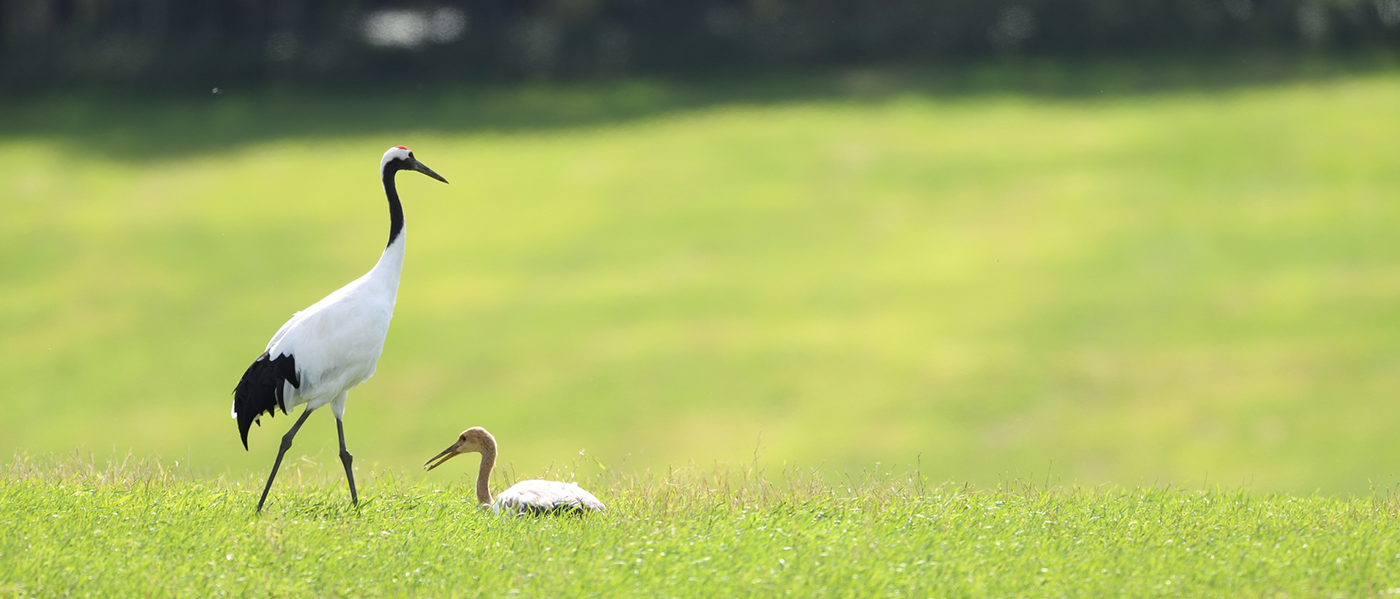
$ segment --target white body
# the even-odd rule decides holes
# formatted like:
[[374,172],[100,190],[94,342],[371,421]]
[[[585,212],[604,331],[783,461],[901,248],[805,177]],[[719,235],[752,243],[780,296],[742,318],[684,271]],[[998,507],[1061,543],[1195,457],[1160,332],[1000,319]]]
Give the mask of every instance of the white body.
[[571,506],[582,511],[604,511],[604,506],[594,495],[582,489],[575,483],[539,480],[527,480],[513,485],[496,497],[491,505],[493,512],[498,514],[503,511],[519,513],[540,512],[548,512]]
[[347,392],[373,375],[385,341],[394,309],[404,255],[404,233],[400,232],[392,245],[387,247],[376,265],[366,274],[296,314],[279,329],[265,349],[272,358],[284,355],[294,356],[301,384],[299,388],[284,382],[285,409],[289,413],[304,403],[311,411],[330,403],[336,419],[343,419]]

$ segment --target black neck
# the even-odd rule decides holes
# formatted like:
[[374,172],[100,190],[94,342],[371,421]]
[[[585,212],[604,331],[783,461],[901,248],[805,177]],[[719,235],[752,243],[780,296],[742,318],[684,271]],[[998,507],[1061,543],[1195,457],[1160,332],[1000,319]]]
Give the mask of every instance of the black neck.
[[400,201],[395,186],[395,174],[398,170],[390,166],[383,171],[383,183],[389,204],[390,220],[390,229],[388,242],[386,248],[392,245],[402,232],[404,225],[404,217]]

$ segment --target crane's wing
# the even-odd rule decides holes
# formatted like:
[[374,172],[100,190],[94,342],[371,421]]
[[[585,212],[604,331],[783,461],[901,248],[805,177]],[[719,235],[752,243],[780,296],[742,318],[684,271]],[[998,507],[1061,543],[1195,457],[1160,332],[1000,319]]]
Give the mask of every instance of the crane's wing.
[[[309,393],[325,393],[336,395],[361,383],[373,375],[387,335],[394,305],[394,297],[364,291],[361,286],[366,278],[362,277],[295,315],[271,340],[267,349],[269,356],[295,356],[297,370],[302,382],[298,398]],[[285,406],[289,409],[302,402],[298,400]]]
[[248,368],[235,388],[231,416],[237,419],[241,438],[246,450],[248,431],[253,423],[260,423],[260,417],[264,413],[275,417],[275,409],[281,409],[285,415],[290,410],[286,398],[288,383],[294,390],[301,387],[301,376],[295,355],[290,351],[279,351],[278,344],[301,322],[314,313],[324,303],[324,299],[306,310],[297,312],[283,324],[269,342],[267,348]]
[[232,416],[237,419],[242,440],[247,450],[247,435],[252,422],[260,422],[260,415],[265,412],[270,415],[275,415],[274,408],[281,408],[285,415],[287,411],[284,399],[285,388],[288,383],[294,388],[300,387],[301,382],[296,367],[295,357],[288,355],[271,356],[266,351],[248,367],[235,389],[232,410]]
[[304,401],[305,394],[335,396],[373,376],[388,329],[394,305],[394,297],[361,292],[361,287],[367,279],[367,275],[356,280],[296,314],[279,328],[264,352],[247,370],[235,389],[232,416],[238,420],[241,436],[246,450],[248,429],[264,412],[272,416],[278,408],[285,414]]
[[602,512],[606,508],[597,498],[574,483],[538,480],[528,480],[516,484],[500,494],[493,503],[493,511],[499,513],[503,511],[528,514],[573,513]]
[[265,352],[271,352],[278,343],[286,334],[309,310],[295,312],[292,317],[281,326],[268,343]]

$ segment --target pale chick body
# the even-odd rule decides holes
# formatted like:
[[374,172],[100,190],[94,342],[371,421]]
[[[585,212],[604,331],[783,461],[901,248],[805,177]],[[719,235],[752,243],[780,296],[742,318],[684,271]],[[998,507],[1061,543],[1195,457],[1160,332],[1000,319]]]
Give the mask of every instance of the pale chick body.
[[602,512],[606,507],[594,496],[574,483],[539,480],[522,481],[512,486],[493,499],[489,490],[489,481],[497,456],[497,444],[494,437],[483,428],[475,427],[463,431],[456,442],[424,464],[425,470],[430,470],[463,453],[481,453],[481,462],[476,484],[476,494],[479,503],[484,506],[489,505],[495,513],[507,512],[525,514]]

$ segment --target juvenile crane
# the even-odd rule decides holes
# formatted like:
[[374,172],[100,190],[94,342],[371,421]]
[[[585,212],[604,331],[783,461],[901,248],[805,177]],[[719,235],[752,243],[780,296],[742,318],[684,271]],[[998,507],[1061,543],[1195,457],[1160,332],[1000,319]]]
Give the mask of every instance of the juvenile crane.
[[402,170],[417,171],[447,184],[447,180],[417,160],[407,147],[397,145],[384,153],[379,170],[389,206],[390,226],[388,242],[378,262],[369,272],[293,316],[275,333],[262,354],[248,368],[234,390],[232,417],[236,419],[246,451],[249,427],[265,413],[272,417],[279,408],[285,415],[304,403],[306,408],[282,439],[278,453],[257,508],[260,512],[285,454],[299,429],[313,411],[329,403],[336,421],[340,447],[339,456],[344,466],[353,505],[359,505],[352,469],[352,455],[347,451],[342,424],[348,391],[372,376],[382,351],[396,299],[404,255],[404,216],[395,185],[395,174]]
[[595,496],[573,484],[554,481],[530,480],[520,482],[510,487],[493,500],[489,490],[489,479],[497,457],[497,445],[493,436],[482,427],[473,427],[462,432],[456,442],[424,464],[425,470],[431,470],[460,454],[473,452],[482,454],[476,485],[476,493],[479,504],[483,506],[490,505],[494,512],[499,513],[503,510],[523,514],[572,513],[602,512],[605,507]]

